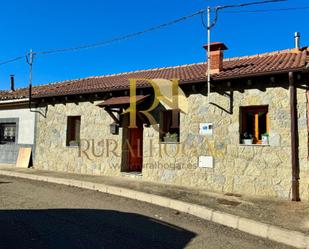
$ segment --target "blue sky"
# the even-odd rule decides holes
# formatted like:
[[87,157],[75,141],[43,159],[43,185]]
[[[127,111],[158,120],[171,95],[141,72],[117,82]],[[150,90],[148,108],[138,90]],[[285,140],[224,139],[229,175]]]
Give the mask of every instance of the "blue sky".
[[[146,1],[136,0],[127,1],[95,0],[57,0],[49,1],[31,0],[27,1],[18,0],[0,1],[0,30],[1,34],[0,53],[0,62],[17,56],[26,54],[31,48],[36,51],[77,46],[108,39],[154,26],[194,12],[205,7],[235,3],[252,2],[248,0],[231,0],[227,1],[205,0],[150,0]],[[144,69],[186,64],[205,61],[206,56],[202,46],[206,41],[206,33],[201,23],[201,17],[197,17],[164,29],[149,33],[134,39],[99,48],[70,53],[40,56],[35,58],[33,70],[33,81],[35,85],[64,80]],[[223,41],[230,49],[225,53],[225,57],[248,55],[293,47],[293,35],[296,30],[302,33],[301,46],[309,45],[308,19],[309,9],[305,10],[259,13],[221,13],[217,25],[213,30],[212,37],[213,41]],[[24,59],[17,62],[0,66],[0,89],[9,89],[9,74],[15,74],[17,87],[22,87],[28,84],[28,67]],[[308,0],[288,0],[288,2],[238,9],[232,11],[309,6]]]

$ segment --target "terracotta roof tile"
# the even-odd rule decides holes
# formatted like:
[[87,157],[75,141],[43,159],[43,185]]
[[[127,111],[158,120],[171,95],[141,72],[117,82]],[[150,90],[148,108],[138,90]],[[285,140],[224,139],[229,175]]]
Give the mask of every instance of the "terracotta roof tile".
[[[119,89],[129,89],[129,78],[145,78],[149,79],[160,78],[170,79],[175,78],[179,78],[181,83],[197,82],[206,80],[207,63],[201,63],[171,67],[146,70],[117,74],[92,77],[81,79],[64,81],[46,85],[37,86],[33,88],[33,98],[71,95],[78,94],[111,91]],[[253,76],[283,72],[287,72],[291,70],[300,70],[305,69],[308,65],[308,49],[304,48],[301,52],[294,49],[278,51],[264,54],[227,59],[224,60],[223,69],[219,74],[211,75],[214,81],[218,80],[238,78],[240,77]],[[27,96],[25,89],[19,89],[13,93],[8,91],[0,92],[0,99],[7,98],[13,98],[21,96]],[[140,81],[138,87],[148,86],[148,82]]]
[[0,91],[0,99],[2,100],[6,100],[23,99],[28,98],[29,94],[29,92],[27,88],[19,88],[21,89],[17,89],[14,91],[8,90],[10,91]]

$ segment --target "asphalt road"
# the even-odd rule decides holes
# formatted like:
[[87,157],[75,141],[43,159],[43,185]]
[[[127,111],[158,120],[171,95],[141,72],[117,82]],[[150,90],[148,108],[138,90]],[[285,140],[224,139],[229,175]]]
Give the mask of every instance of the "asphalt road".
[[199,219],[189,215],[137,201],[105,194],[93,191],[53,184],[0,176],[0,249],[76,249],[80,248],[95,249],[123,249],[156,248],[177,249],[186,248],[215,249],[220,248],[251,249],[276,248],[280,249],[291,248],[280,244],[254,237],[232,229]]

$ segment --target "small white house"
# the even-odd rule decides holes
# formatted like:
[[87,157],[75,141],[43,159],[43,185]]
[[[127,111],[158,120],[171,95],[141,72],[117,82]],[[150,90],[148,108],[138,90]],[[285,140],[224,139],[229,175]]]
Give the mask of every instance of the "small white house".
[[18,152],[20,147],[31,147],[34,151],[35,129],[35,111],[29,108],[29,100],[27,96],[27,89],[22,89],[14,90],[14,89],[10,91],[1,91],[0,94],[0,163],[7,164],[15,164],[18,156]]

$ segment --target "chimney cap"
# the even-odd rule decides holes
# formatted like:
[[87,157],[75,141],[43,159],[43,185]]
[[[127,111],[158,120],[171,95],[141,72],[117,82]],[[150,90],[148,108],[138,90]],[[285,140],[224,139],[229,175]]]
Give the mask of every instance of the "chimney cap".
[[[210,44],[210,51],[225,50],[227,50],[228,49],[226,45],[224,43],[220,42],[214,42]],[[208,44],[207,44],[203,46],[207,51],[208,49]]]
[[296,32],[294,33],[295,47],[296,49],[300,49],[300,39],[301,35],[300,37],[300,32]]

